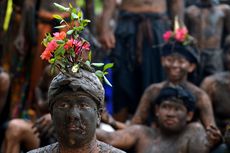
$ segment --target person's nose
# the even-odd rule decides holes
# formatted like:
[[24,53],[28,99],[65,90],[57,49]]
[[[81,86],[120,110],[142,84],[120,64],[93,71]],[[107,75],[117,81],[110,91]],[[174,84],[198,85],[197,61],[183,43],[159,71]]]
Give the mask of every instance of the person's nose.
[[171,108],[167,110],[167,117],[174,117],[175,115],[175,110],[172,108]]
[[80,119],[80,112],[78,107],[77,106],[73,106],[70,110],[69,113],[69,117],[70,121],[75,121]]
[[173,68],[174,67],[178,67],[180,65],[178,60],[174,60],[172,63]]

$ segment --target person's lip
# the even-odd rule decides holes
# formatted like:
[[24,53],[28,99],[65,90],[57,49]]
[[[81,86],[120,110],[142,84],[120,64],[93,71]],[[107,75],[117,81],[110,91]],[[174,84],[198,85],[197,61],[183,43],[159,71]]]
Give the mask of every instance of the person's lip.
[[81,130],[80,127],[74,124],[70,124],[67,126],[68,130],[73,131],[80,131]]
[[164,122],[168,125],[173,125],[177,122],[174,120],[170,119],[166,119]]

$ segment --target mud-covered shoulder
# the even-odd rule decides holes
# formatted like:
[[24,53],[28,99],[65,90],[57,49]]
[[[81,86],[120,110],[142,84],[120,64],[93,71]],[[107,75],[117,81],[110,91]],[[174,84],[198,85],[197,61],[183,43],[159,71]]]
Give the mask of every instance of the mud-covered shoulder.
[[126,153],[126,152],[112,146],[103,142],[99,141],[98,142],[98,146],[100,149],[100,153]]
[[55,143],[44,147],[32,150],[26,153],[58,153],[58,143]]

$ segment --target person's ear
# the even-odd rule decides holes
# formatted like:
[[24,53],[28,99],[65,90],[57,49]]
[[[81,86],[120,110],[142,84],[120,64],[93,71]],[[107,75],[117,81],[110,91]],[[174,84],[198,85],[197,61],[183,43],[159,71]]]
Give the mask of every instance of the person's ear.
[[187,119],[186,117],[187,122],[190,122],[192,119],[194,115],[194,112],[188,112],[187,115]]
[[190,65],[188,69],[189,74],[190,73],[194,71],[196,67],[196,64],[194,63],[190,63]]
[[98,115],[97,120],[97,126],[99,126],[101,121],[101,116],[104,110],[105,109],[99,108],[97,114]]

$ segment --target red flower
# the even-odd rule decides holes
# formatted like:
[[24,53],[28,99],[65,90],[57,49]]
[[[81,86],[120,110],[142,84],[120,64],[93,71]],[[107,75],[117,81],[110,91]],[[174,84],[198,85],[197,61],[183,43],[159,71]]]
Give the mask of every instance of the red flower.
[[83,47],[82,45],[82,49],[87,50],[85,51],[90,51],[90,44],[88,42],[84,42]]
[[73,45],[74,40],[72,38],[68,40],[64,46],[65,49],[68,49],[72,47]]
[[172,31],[166,31],[163,36],[164,41],[168,42],[171,37],[172,37],[173,33]]
[[52,56],[52,53],[46,50],[45,50],[40,57],[44,60],[45,58],[45,60],[49,61]]
[[57,32],[53,33],[55,39],[58,40],[62,40],[66,37],[66,33],[62,31],[63,32],[58,33],[60,32]]
[[183,42],[185,40],[188,33],[188,31],[186,27],[181,28],[177,29],[175,35],[175,39],[180,42]]
[[44,52],[42,53],[41,57],[44,61],[44,59],[48,60],[52,57],[52,53],[58,46],[58,45],[55,40],[52,40],[52,41],[48,43],[46,48]]

